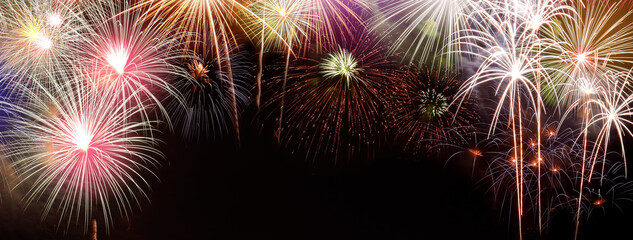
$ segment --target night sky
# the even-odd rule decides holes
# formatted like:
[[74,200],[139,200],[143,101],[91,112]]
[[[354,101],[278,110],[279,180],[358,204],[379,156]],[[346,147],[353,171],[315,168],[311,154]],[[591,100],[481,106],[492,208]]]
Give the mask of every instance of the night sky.
[[[448,164],[438,159],[407,158],[405,153],[383,146],[383,153],[374,161],[343,167],[320,168],[289,156],[274,143],[274,139],[260,136],[251,128],[246,128],[242,149],[236,149],[233,141],[227,140],[194,144],[184,144],[176,139],[171,139],[164,144],[166,160],[158,173],[161,182],[153,182],[149,197],[152,203],[143,202],[141,211],[136,207],[129,220],[116,217],[110,234],[100,229],[99,239],[135,240],[150,239],[486,239],[515,239],[515,226],[508,219],[508,211],[499,211],[498,202],[493,201],[485,181],[470,177],[472,165],[457,163],[462,159],[455,159]],[[67,232],[55,230],[55,219],[40,223],[38,214],[23,213],[10,201],[4,200],[1,206],[0,236],[4,239],[90,239],[78,227]],[[583,225],[581,239],[618,239],[629,234],[633,219],[629,217],[631,206],[624,204],[622,212],[612,209],[606,215],[595,211],[591,220]],[[541,239],[573,239],[573,216],[562,214],[549,223],[550,231]],[[527,239],[533,239],[537,236],[526,235]]]
[[[240,8],[224,2],[200,16],[181,1],[155,5],[103,0],[59,4],[65,9],[38,16],[58,4],[53,1],[0,0],[0,61],[0,240],[62,239],[67,240],[259,239],[290,240],[482,239],[575,240],[578,188],[583,201],[578,239],[631,239],[633,222],[633,182],[625,178],[624,153],[633,156],[633,140],[626,130],[622,141],[608,123],[620,123],[628,130],[633,107],[633,70],[633,45],[633,16],[626,12],[633,4],[621,0],[605,11],[556,0],[539,2],[544,11],[571,13],[544,17],[504,1],[460,1],[464,6],[410,0],[336,1],[324,11],[298,7],[276,8],[278,3],[306,4],[298,1],[262,1]],[[608,167],[604,185],[597,183],[600,174],[586,175],[585,162]],[[273,32],[261,27],[257,14],[274,17],[267,24],[294,22]],[[590,44],[560,33],[573,30],[596,33]],[[582,19],[593,14],[616,28],[589,30],[596,19]],[[541,180],[545,222],[539,226],[536,200],[541,200]],[[54,199],[48,216],[42,216],[49,196]],[[601,6],[603,0],[589,0],[586,6]],[[602,117],[587,126],[590,113]],[[615,111],[603,106],[624,101]],[[110,203],[110,211],[103,211],[102,202]],[[534,147],[538,135],[542,148]],[[498,94],[508,86],[509,95]],[[421,12],[430,6],[438,11]],[[522,170],[516,161],[519,150]],[[256,81],[260,69],[262,84]]]

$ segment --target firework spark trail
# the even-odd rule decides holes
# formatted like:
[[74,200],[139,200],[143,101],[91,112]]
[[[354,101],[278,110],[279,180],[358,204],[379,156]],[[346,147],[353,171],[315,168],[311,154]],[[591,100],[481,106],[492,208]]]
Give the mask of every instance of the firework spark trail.
[[86,77],[71,77],[54,82],[61,83],[50,89],[39,85],[36,89],[20,88],[27,100],[19,102],[4,101],[0,103],[10,114],[2,119],[7,125],[3,135],[4,152],[10,160],[20,179],[15,186],[27,189],[23,200],[26,208],[42,201],[42,219],[55,212],[59,215],[59,226],[65,221],[68,229],[72,220],[84,221],[84,232],[96,210],[101,211],[108,230],[111,223],[112,215],[117,213],[127,217],[134,206],[140,204],[141,198],[147,198],[145,191],[150,188],[145,176],[155,176],[151,169],[159,165],[157,158],[163,156],[155,148],[157,140],[149,136],[153,122],[141,120],[145,105],[126,106],[122,101],[135,101],[132,96],[122,100],[116,96],[116,92],[97,89],[90,86]]
[[[611,131],[615,128],[619,139],[621,143],[621,152],[623,159],[624,171],[625,177],[627,173],[626,164],[626,158],[623,140],[623,134],[631,135],[631,130],[626,126],[631,124],[631,120],[626,119],[632,115],[631,104],[633,101],[633,96],[630,94],[631,88],[627,85],[631,78],[630,72],[617,72],[607,71],[587,78],[572,79],[576,89],[577,94],[576,100],[565,114],[562,119],[566,119],[576,108],[580,108],[583,112],[583,144],[582,148],[583,154],[580,182],[578,192],[578,202],[576,214],[575,238],[578,237],[579,231],[585,181],[590,184],[592,179],[595,165],[596,165],[601,148],[603,153],[602,168],[600,175],[601,186],[605,175],[604,170],[607,161],[606,156],[607,154]],[[596,137],[595,144],[589,148],[587,144],[590,126],[598,126],[598,133]],[[585,174],[586,162],[588,158],[590,166],[589,173]],[[591,150],[588,157],[587,154],[589,149]]]
[[[528,28],[532,30],[532,35],[536,35],[536,42],[541,40],[540,34],[545,30],[546,31],[558,27],[558,26],[554,20],[559,18],[566,19],[570,18],[570,13],[574,13],[574,9],[565,5],[563,1],[557,0],[539,0],[533,1],[529,0],[524,2],[517,2],[516,4],[522,5],[519,8],[519,14],[523,14],[525,19],[529,23]],[[540,177],[541,167],[541,161],[537,161],[537,176],[539,176],[537,180],[538,202],[538,216],[539,234],[541,234],[543,225],[542,221],[541,190],[541,181]],[[541,133],[541,115],[543,107],[542,98],[541,96],[536,103],[537,132]],[[541,76],[539,72],[535,76],[536,88],[537,93],[542,94],[542,89]],[[537,134],[537,159],[542,159],[541,158],[541,134]],[[553,84],[548,75],[544,84],[549,85]],[[556,42],[553,47],[558,47],[561,43]],[[540,53],[540,44],[537,49]],[[546,61],[546,59],[541,59],[541,62]]]
[[[633,115],[633,108],[631,107],[633,102],[633,96],[630,92],[631,88],[629,84],[633,77],[630,72],[620,72],[616,73],[606,72],[605,77],[610,79],[604,87],[604,90],[599,92],[597,97],[590,100],[587,104],[597,108],[597,112],[589,119],[587,125],[591,125],[600,124],[601,127],[597,136],[596,143],[592,151],[593,158],[589,175],[594,171],[597,157],[597,151],[600,144],[604,143],[604,147],[603,151],[607,151],[611,130],[615,129],[620,143],[622,158],[626,159],[624,143],[623,138],[625,134],[633,137],[633,134],[628,126],[633,124],[628,118]],[[627,175],[626,166],[626,161],[624,161],[625,165],[625,176]],[[604,164],[602,171],[604,173]]]
[[[564,121],[571,112],[576,110],[577,107],[580,106],[584,115],[581,127],[582,127],[582,152],[581,165],[578,195],[578,204],[576,214],[576,223],[575,238],[577,238],[579,231],[581,208],[585,177],[588,140],[589,119],[591,114],[591,108],[588,103],[601,88],[599,88],[594,85],[600,81],[595,78],[590,78],[582,77],[580,78],[573,78],[572,81],[576,88],[566,93],[574,96],[573,99],[576,99],[561,118]],[[563,96],[562,99],[572,99],[569,97]]]

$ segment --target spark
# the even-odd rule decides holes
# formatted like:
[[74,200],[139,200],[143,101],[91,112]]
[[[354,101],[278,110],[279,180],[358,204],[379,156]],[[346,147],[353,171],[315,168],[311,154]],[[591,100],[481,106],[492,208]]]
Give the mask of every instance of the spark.
[[593,201],[593,205],[600,207],[601,206],[606,202],[606,200],[602,198],[598,198]]
[[468,151],[472,154],[477,157],[482,157],[483,155],[482,151],[478,149],[468,149]]

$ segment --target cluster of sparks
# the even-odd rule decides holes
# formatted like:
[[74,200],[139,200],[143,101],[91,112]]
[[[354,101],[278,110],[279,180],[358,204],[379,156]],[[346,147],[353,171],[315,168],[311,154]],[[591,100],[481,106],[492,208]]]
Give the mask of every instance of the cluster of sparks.
[[190,143],[232,135],[240,145],[240,116],[254,102],[256,123],[272,127],[277,142],[304,158],[338,164],[343,160],[372,158],[385,134],[393,137],[414,155],[452,153],[449,158],[473,159],[473,175],[477,164],[485,168],[483,177],[491,180],[491,191],[505,199],[515,215],[519,238],[523,238],[526,225],[537,225],[539,234],[546,231],[548,218],[554,209],[570,209],[575,215],[577,236],[583,219],[595,208],[613,205],[630,193],[622,177],[627,175],[625,138],[632,136],[633,94],[633,17],[630,3],[595,0],[249,0],[147,0],[125,1],[6,0],[0,3],[0,87],[2,153],[17,176],[12,191],[22,191],[26,208],[44,199],[43,217],[54,211],[68,224],[74,219],[89,222],[99,209],[107,226],[114,214],[127,215],[149,188],[147,177],[155,177],[153,170],[161,164],[156,131],[163,124]]

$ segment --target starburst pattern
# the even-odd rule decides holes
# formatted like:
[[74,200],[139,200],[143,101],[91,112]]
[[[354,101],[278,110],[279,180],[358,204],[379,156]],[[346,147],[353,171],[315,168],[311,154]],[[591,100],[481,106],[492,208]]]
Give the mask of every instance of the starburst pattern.
[[[71,222],[83,221],[86,228],[90,219],[95,217],[97,207],[108,228],[115,213],[127,217],[134,206],[147,196],[146,191],[149,187],[146,177],[155,177],[151,170],[158,165],[161,154],[155,147],[158,141],[151,137],[150,126],[154,123],[141,120],[142,106],[125,107],[119,98],[114,97],[115,92],[98,90],[88,86],[86,79],[69,78],[59,82],[65,82],[52,89],[39,88],[33,89],[23,89],[23,93],[29,100],[20,105],[2,101],[2,105],[9,113],[9,117],[2,120],[8,124],[3,132],[4,154],[12,161],[11,165],[18,175],[17,187],[26,189],[23,201],[26,207],[39,204],[38,200],[43,199],[42,218],[46,219],[50,215],[59,217],[59,221],[69,227]],[[124,100],[131,101],[131,97]]]

